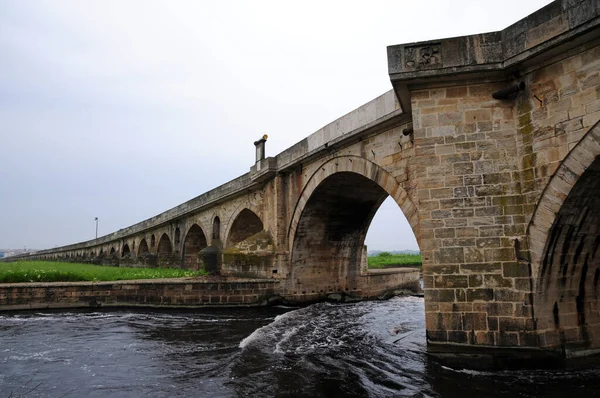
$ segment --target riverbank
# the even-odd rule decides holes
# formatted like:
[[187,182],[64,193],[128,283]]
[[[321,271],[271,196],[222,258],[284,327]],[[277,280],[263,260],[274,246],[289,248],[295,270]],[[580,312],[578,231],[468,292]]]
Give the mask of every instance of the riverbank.
[[40,261],[14,261],[0,264],[0,283],[45,282],[109,281],[155,279],[173,278],[196,277],[208,274],[204,270],[196,271],[188,269],[156,267],[154,268],[105,266],[80,263]]
[[387,252],[382,252],[374,256],[369,256],[367,260],[369,269],[396,268],[402,267],[417,268],[422,268],[422,259],[421,254],[408,254],[404,253],[400,254],[394,254]]
[[0,283],[0,311],[7,311],[41,309],[114,307],[191,308],[218,307],[253,307],[266,306],[279,303],[290,304],[306,304],[321,301],[330,301],[347,302],[390,297],[399,293],[416,292],[420,290],[417,270],[402,269],[394,271],[384,270],[371,271],[361,277],[359,288],[348,291],[316,292],[299,292],[286,290],[284,280],[274,279],[256,279],[205,275],[192,278],[180,278],[90,282],[42,282],[20,283]]

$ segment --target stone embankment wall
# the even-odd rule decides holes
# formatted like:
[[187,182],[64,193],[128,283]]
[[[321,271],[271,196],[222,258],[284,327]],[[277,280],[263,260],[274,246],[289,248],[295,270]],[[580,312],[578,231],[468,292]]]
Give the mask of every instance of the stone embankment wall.
[[0,285],[0,311],[61,308],[118,307],[163,307],[186,308],[221,307],[249,307],[264,306],[281,302],[294,303],[305,303],[332,299],[331,294],[336,294],[335,301],[386,298],[400,291],[420,292],[420,287],[418,281],[419,269],[402,269],[402,270],[370,272],[363,276],[359,288],[351,291],[327,292],[289,292],[282,288],[282,281],[271,279],[260,279],[198,280],[190,279],[144,280],[100,282],[9,283]]
[[419,277],[420,269],[412,268],[395,268],[397,269],[377,270],[370,270],[355,276],[352,287],[335,286],[331,288],[324,287],[324,285],[313,284],[302,286],[296,286],[296,289],[290,289],[286,282],[281,282],[284,287],[282,295],[286,302],[295,303],[306,303],[322,301],[336,297],[340,297],[342,301],[364,300],[381,298],[385,298],[397,293],[401,293],[405,291],[409,291],[414,293],[421,292]]
[[136,281],[90,282],[38,283],[0,284],[0,311],[57,308],[112,307],[230,307],[261,306],[266,305],[269,299],[276,296],[279,282],[270,280],[205,281],[189,280],[140,280]]

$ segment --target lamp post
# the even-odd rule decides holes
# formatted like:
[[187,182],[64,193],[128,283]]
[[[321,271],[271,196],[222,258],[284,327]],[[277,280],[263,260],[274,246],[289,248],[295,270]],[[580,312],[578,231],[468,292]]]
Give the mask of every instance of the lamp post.
[[98,232],[98,217],[95,217],[96,227],[96,236],[95,236],[97,240]]

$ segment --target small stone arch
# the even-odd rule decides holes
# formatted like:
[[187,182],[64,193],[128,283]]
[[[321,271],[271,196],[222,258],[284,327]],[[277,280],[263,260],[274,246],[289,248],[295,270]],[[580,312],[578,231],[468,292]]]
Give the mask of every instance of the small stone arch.
[[131,255],[131,251],[128,244],[125,244],[122,249],[121,257],[124,258]]
[[173,253],[173,247],[170,238],[167,233],[163,233],[159,241],[157,249],[157,261],[159,266],[164,267],[179,267],[181,263],[181,258],[177,255]]
[[183,247],[183,268],[197,269],[198,265],[198,252],[207,247],[207,241],[205,233],[198,224],[194,223],[190,228],[186,234]]
[[138,249],[137,256],[139,257],[145,255],[149,253],[149,250],[148,245],[145,238],[143,238],[140,242]]
[[159,255],[163,254],[170,254],[173,252],[173,248],[169,236],[165,233],[163,233],[159,241],[158,245],[157,252]]
[[236,212],[232,217],[229,225],[226,243],[226,247],[234,246],[238,243],[243,241],[251,236],[260,232],[265,228],[262,221],[255,212],[245,207],[243,207]]
[[154,234],[152,234],[151,239],[151,247],[154,248],[156,243],[156,239]]
[[111,256],[115,254],[116,251],[114,247],[111,247],[110,252],[110,254]]

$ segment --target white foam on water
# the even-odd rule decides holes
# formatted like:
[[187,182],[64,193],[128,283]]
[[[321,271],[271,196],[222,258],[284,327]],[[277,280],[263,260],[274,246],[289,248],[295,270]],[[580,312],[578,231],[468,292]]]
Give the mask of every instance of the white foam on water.
[[288,320],[293,318],[299,310],[291,311],[276,316],[272,322],[255,330],[255,331],[245,338],[239,343],[239,347],[243,349],[254,343],[266,340],[271,341],[275,339],[280,324],[284,323]]
[[497,372],[479,371],[475,370],[465,369],[457,369],[441,365],[441,368],[445,370],[451,371],[453,372],[466,374],[474,376],[485,376],[496,375],[499,373]]
[[275,350],[272,352],[279,354],[283,354],[284,350],[282,349],[282,345],[286,343],[290,338],[298,332],[299,328],[298,327],[294,327],[284,332],[282,337],[275,345]]

